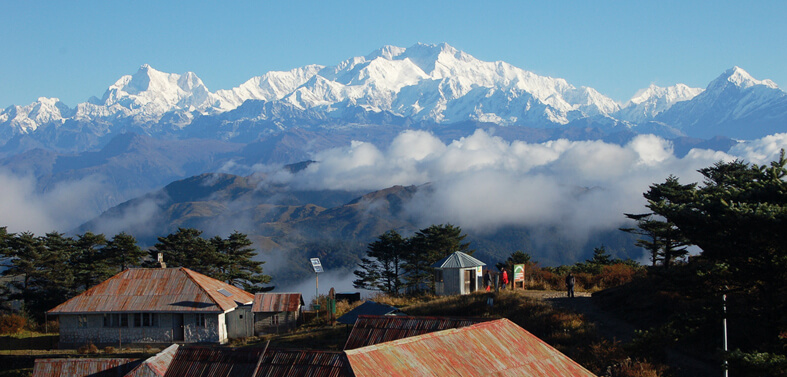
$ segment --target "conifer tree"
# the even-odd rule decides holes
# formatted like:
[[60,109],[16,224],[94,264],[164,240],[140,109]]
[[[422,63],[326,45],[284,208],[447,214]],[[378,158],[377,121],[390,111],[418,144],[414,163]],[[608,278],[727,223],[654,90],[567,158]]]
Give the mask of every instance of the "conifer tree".
[[367,257],[361,258],[360,268],[353,272],[358,278],[352,282],[354,287],[363,289],[376,290],[392,294],[399,294],[403,286],[402,275],[404,271],[403,266],[406,249],[406,241],[399,233],[394,230],[391,230],[379,236],[377,240],[369,244],[367,248]]

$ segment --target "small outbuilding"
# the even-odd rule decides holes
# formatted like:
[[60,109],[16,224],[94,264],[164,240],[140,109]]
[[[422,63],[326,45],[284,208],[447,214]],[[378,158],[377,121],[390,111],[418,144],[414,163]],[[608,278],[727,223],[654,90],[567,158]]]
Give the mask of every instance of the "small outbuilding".
[[392,306],[371,301],[366,301],[337,319],[337,322],[349,325],[354,325],[359,317],[359,316],[364,315],[389,316],[396,315],[405,315],[400,309]]
[[482,281],[482,267],[487,264],[463,252],[457,251],[432,265],[435,275],[435,293],[438,295],[445,295],[468,294],[483,288]]
[[254,316],[254,334],[259,335],[284,332],[294,330],[302,316],[304,302],[301,293],[257,293],[254,298],[254,302],[252,306],[252,312]]

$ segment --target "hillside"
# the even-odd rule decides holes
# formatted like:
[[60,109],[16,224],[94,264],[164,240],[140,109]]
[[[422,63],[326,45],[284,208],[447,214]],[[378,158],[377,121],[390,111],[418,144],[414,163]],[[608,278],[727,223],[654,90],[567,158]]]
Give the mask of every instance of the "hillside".
[[[274,276],[274,284],[285,286],[308,278],[311,273],[308,257],[320,256],[327,270],[349,277],[366,250],[366,245],[386,231],[395,229],[404,235],[410,235],[425,225],[408,209],[419,203],[413,198],[432,195],[431,185],[415,186],[396,186],[363,194],[340,190],[321,190],[311,191],[293,190],[287,185],[270,183],[264,174],[245,177],[226,174],[204,174],[171,183],[162,189],[114,207],[75,230],[78,234],[88,231],[112,235],[124,231],[134,235],[144,245],[152,246],[158,237],[173,233],[180,227],[202,229],[207,237],[237,231],[248,234],[258,247],[260,259],[266,261],[265,273]],[[597,232],[584,242],[560,236],[560,229],[539,229],[522,226],[508,226],[493,232],[465,231],[478,257],[491,263],[503,260],[514,250],[526,250],[544,265],[555,265],[585,259],[597,245],[604,244],[616,257],[635,258],[639,255],[630,235],[617,231]]]

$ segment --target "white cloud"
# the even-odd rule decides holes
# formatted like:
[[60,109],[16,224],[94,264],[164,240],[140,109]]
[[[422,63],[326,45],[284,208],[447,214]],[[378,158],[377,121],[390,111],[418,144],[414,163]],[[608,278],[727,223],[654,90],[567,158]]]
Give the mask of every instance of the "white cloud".
[[105,187],[101,178],[97,176],[92,176],[79,180],[67,181],[59,183],[49,190],[43,193],[38,192],[34,178],[30,176],[19,176],[6,171],[0,171],[0,186],[2,190],[0,197],[0,226],[7,226],[9,232],[18,232],[29,231],[37,234],[41,234],[51,231],[66,231],[96,216],[94,200]]
[[787,149],[787,133],[781,133],[772,135],[759,139],[751,141],[744,141],[732,147],[730,153],[748,162],[755,163],[760,165],[765,164],[778,159],[781,149]]
[[[670,142],[654,135],[640,135],[624,146],[598,141],[569,141],[563,139],[541,143],[509,142],[478,129],[473,135],[443,145],[434,135],[421,131],[407,131],[399,135],[387,150],[379,149],[368,143],[355,142],[349,147],[325,151],[316,158],[319,162],[292,177],[291,184],[297,187],[317,189],[324,188],[359,190],[375,190],[397,185],[420,185],[430,182],[433,190],[419,193],[405,210],[422,225],[450,222],[466,229],[481,231],[508,225],[543,226],[561,228],[568,236],[581,239],[596,231],[615,229],[625,223],[624,213],[645,212],[643,194],[651,184],[663,182],[669,175],[676,175],[685,183],[700,181],[698,169],[709,166],[720,160],[730,161],[736,157],[726,153],[695,149],[682,158],[676,157]],[[744,159],[753,157],[772,159],[787,137],[776,135],[736,147]]]

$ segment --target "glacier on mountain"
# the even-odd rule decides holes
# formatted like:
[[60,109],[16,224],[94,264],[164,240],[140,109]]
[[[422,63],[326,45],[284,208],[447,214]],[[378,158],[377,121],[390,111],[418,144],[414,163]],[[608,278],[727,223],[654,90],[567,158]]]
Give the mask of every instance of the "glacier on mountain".
[[[237,87],[211,92],[197,75],[191,72],[179,74],[161,72],[145,64],[135,74],[123,76],[107,89],[101,98],[94,97],[72,109],[55,99],[42,98],[28,106],[12,106],[0,111],[0,144],[16,135],[36,133],[41,128],[60,127],[69,122],[76,128],[97,122],[105,134],[130,131],[153,135],[163,132],[177,133],[188,129],[200,118],[200,129],[206,132],[211,116],[219,123],[234,118],[231,135],[237,135],[241,119],[270,120],[268,127],[287,128],[283,116],[306,116],[310,119],[330,119],[334,122],[363,122],[362,112],[402,118],[414,122],[437,124],[476,122],[544,128],[567,126],[581,120],[596,127],[624,127],[636,131],[669,130],[669,134],[713,134],[717,131],[729,132],[734,120],[759,122],[764,117],[773,125],[768,129],[783,129],[787,111],[785,93],[769,80],[756,80],[739,67],[734,67],[702,89],[679,84],[664,88],[653,85],[638,92],[626,104],[620,104],[590,87],[575,87],[563,79],[541,76],[501,61],[485,62],[444,43],[435,45],[417,44],[408,48],[385,46],[365,56],[353,57],[333,66],[310,65],[286,71],[270,72],[251,78]],[[248,100],[280,105],[251,105],[238,112]],[[190,137],[201,136],[191,130]],[[229,118],[221,114],[235,113]]]

